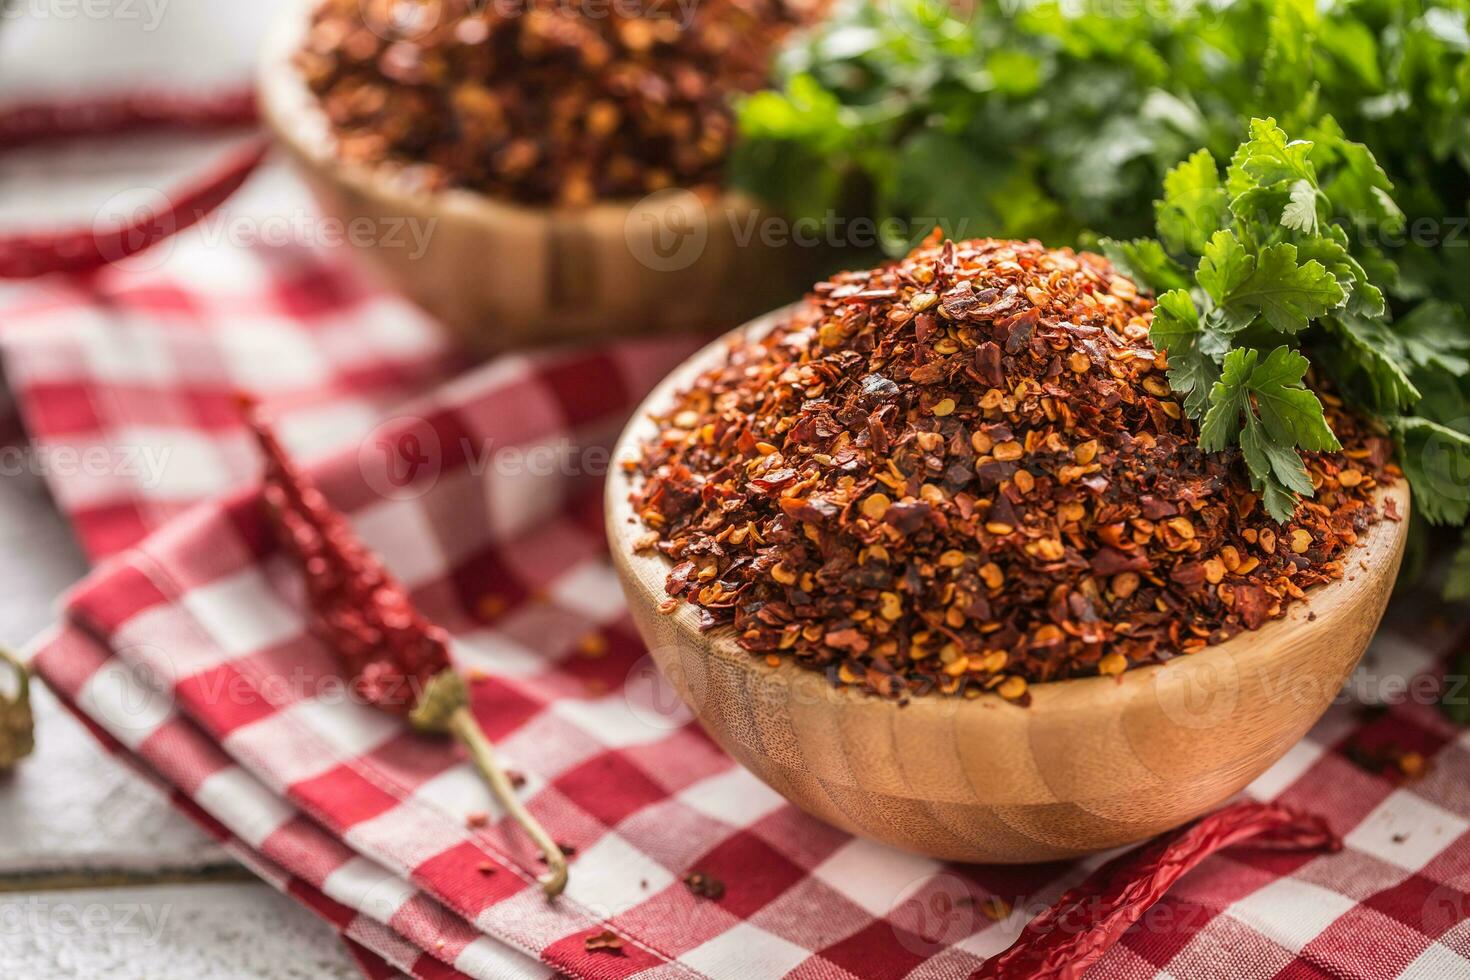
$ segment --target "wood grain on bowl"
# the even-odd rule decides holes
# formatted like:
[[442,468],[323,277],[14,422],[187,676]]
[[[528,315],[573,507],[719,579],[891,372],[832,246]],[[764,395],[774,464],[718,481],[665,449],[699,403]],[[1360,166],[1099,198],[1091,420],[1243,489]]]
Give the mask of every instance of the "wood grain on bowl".
[[[1065,858],[1143,840],[1215,808],[1279,759],[1321,716],[1361,657],[1383,613],[1402,557],[1407,523],[1386,520],[1372,526],[1349,558],[1344,579],[1311,591],[1309,602],[1292,605],[1286,617],[1193,655],[1108,678],[1096,677],[1032,685],[1032,705],[1023,708],[988,694],[975,699],[918,696],[905,706],[830,685],[825,677],[784,660],[775,667],[739,648],[729,628],[701,633],[688,603],[667,615],[658,612],[670,563],[656,552],[633,553],[633,543],[645,531],[628,500],[633,478],[615,465],[607,486],[606,515],[611,551],[635,621],[660,669],[714,739],[732,756],[802,809],[848,831],[935,857],[961,861],[1019,863]],[[636,458],[641,442],[658,431],[648,414],[726,353],[726,338],[693,356],[652,392],[621,438],[614,459]],[[1408,514],[1408,488],[1401,482],[1378,493]],[[740,329],[763,334],[784,313],[777,311]]]

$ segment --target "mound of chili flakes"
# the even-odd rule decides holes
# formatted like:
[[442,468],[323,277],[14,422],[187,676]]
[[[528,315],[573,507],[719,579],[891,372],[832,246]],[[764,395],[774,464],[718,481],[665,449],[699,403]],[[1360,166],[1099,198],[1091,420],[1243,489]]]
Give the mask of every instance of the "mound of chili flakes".
[[741,342],[678,398],[632,468],[644,477],[633,501],[648,529],[638,547],[657,548],[675,562],[665,584],[669,595],[698,605],[705,626],[732,623],[742,648],[827,672],[832,679],[896,699],[935,690],[974,696],[987,689],[1024,704],[1030,683],[1121,671],[1193,652],[1281,616],[1309,587],[1341,577],[1346,553],[1379,514],[1373,491],[1402,474],[1390,460],[1391,442],[1318,389],[1345,450],[1306,458],[1316,492],[1285,526],[1272,521],[1251,491],[1238,454],[1204,454],[1165,377],[1166,360],[1148,341],[1152,302],[1099,256],[1008,241],[943,242],[933,239],[896,264],[820,282],[803,307],[761,340]]
[[320,0],[297,63],[337,135],[339,154],[353,162],[397,166],[403,178],[422,191],[458,186],[525,203],[585,204],[597,199],[641,195],[670,186],[696,188],[717,185],[735,131],[730,96],[764,86],[773,45],[795,24],[812,20],[816,11],[798,0],[405,0]]

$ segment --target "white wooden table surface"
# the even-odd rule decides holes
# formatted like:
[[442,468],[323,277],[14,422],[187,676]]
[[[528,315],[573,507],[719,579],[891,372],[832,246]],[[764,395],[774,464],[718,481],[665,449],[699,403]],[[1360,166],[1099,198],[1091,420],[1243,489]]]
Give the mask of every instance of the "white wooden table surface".
[[[44,690],[36,691],[38,752],[0,782],[0,979],[106,978],[110,980],[214,980],[218,978],[351,978],[359,975],[330,929],[285,897],[253,879],[168,805],[154,789],[105,755],[92,739]],[[248,76],[256,40],[279,0],[11,0],[0,4],[0,102],[125,87],[136,80],[158,86],[236,82]],[[85,562],[38,478],[8,473],[0,475],[0,644],[20,648],[54,620],[56,597],[86,572]],[[0,230],[86,218],[147,159],[83,152],[62,153],[63,166],[28,153],[0,159]]]

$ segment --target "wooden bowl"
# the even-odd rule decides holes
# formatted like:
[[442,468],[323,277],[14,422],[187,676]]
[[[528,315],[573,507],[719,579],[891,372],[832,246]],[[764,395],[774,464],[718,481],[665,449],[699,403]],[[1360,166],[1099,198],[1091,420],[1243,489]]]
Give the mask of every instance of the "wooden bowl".
[[462,189],[421,194],[392,171],[339,160],[327,120],[292,61],[309,21],[310,3],[291,5],[262,48],[257,85],[262,116],[307,183],[324,212],[388,282],[449,327],[473,349],[489,354],[528,344],[694,329],[725,329],[797,295],[810,283],[820,250],[789,247],[752,231],[762,217],[754,200],[731,192],[710,200],[683,189],[660,192],[637,201],[602,202],[585,208],[521,206]]
[[[1278,760],[1324,712],[1362,655],[1384,611],[1402,556],[1408,522],[1383,521],[1373,526],[1349,558],[1346,578],[1316,589],[1281,620],[1171,663],[1133,669],[1115,678],[1087,678],[1032,685],[1032,705],[1021,708],[989,693],[975,700],[934,696],[915,698],[905,707],[848,689],[833,689],[823,676],[784,659],[777,668],[738,648],[730,627],[702,634],[687,602],[670,615],[657,613],[670,563],[658,554],[633,554],[632,543],[644,531],[627,497],[635,481],[616,465],[607,485],[606,516],[612,555],[634,619],[662,673],[721,747],[800,808],[844,830],[932,857],[969,862],[1026,863],[1071,857],[1147,839],[1215,808]],[[724,356],[727,337],[696,354],[651,393],[621,438],[613,459],[637,458],[640,444],[656,431],[649,411],[670,405],[677,390]],[[1408,491],[1402,482],[1380,492],[1408,514]],[[775,323],[780,311],[739,329],[763,333]]]

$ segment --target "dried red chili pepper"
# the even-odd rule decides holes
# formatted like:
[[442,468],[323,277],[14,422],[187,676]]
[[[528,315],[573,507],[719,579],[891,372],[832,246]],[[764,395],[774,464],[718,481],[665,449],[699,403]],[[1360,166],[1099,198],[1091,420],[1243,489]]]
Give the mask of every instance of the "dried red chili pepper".
[[1029,923],[1012,946],[987,961],[973,976],[974,980],[1074,980],[1081,977],[1182,876],[1217,851],[1239,844],[1282,850],[1341,850],[1341,841],[1322,818],[1272,803],[1244,802],[1230,806],[1108,862]]
[[470,710],[468,686],[451,664],[447,633],[421,615],[404,589],[354,533],[349,524],[289,458],[256,402],[242,397],[242,410],[266,460],[263,497],[284,549],[294,557],[303,571],[314,633],[343,660],[354,691],[368,703],[409,720],[417,729],[453,735],[462,742],[501,806],[539,847],[549,870],[541,882],[549,897],[565,889],[568,876],[566,854],[517,798],[511,778],[496,760],[494,749]]
[[736,340],[724,362],[704,372],[657,417],[660,431],[629,466],[645,478],[632,499],[649,532],[638,546],[659,548],[673,563],[665,591],[698,606],[705,626],[731,624],[742,647],[761,656],[788,656],[834,680],[898,700],[935,691],[974,697],[987,690],[1024,705],[1031,683],[1120,672],[1202,649],[1279,617],[1311,587],[1343,576],[1343,558],[1380,514],[1373,494],[1403,475],[1390,461],[1392,443],[1323,390],[1321,399],[1345,450],[1306,456],[1316,493],[1282,526],[1260,508],[1237,453],[1205,454],[1166,379],[1166,359],[1148,341],[1152,303],[1100,256],[1008,241],[944,242],[935,237],[899,262],[818,282],[807,302],[763,337]]
[[[213,172],[170,196],[169,207],[159,213],[144,213],[112,229],[80,228],[53,233],[0,236],[0,278],[31,278],[54,273],[84,273],[134,255],[197,223],[227,200],[257,168],[269,150],[269,141],[260,138],[231,156]],[[0,112],[0,148],[11,149],[64,139],[163,129],[205,131],[248,125],[256,120],[253,95],[247,92],[200,98],[182,96],[138,95],[75,103],[25,104]]]

